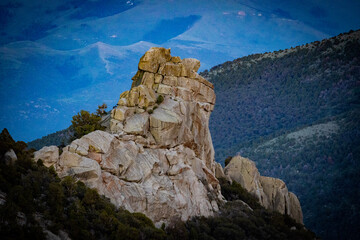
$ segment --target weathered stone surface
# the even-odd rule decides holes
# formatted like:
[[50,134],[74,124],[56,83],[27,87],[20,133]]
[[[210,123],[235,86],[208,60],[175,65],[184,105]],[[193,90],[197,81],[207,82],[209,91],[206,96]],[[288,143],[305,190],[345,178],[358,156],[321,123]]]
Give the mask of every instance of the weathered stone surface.
[[11,149],[7,151],[4,155],[5,164],[9,165],[13,165],[17,160],[17,158],[16,154],[13,149]]
[[150,72],[155,73],[158,71],[159,67],[160,64],[165,62],[170,61],[171,57],[170,53],[170,49],[169,49],[153,47],[143,55],[140,60],[138,67],[139,69]]
[[158,84],[162,82],[163,76],[164,75],[156,74],[155,75],[154,80],[155,84]]
[[196,59],[190,58],[186,58],[181,61],[184,67],[183,69],[182,76],[184,76],[191,77],[192,75],[193,74],[197,72],[200,67],[200,61]]
[[127,119],[123,130],[127,133],[145,135],[148,129],[149,121],[149,114],[146,112],[140,114],[136,114],[131,117]]
[[118,107],[112,110],[111,113],[111,117],[116,120],[120,121],[124,121],[125,119],[126,118],[132,116],[134,114],[135,108],[123,106],[118,106]]
[[229,164],[225,167],[224,171],[225,175],[233,181],[240,183],[244,188],[258,198],[260,204],[266,208],[275,211],[277,211],[283,214],[287,214],[299,223],[303,223],[303,218],[300,203],[296,195],[288,191],[286,184],[282,180],[275,178],[260,176],[254,162],[246,158],[239,156],[237,156],[232,158]]
[[44,165],[47,167],[49,167],[53,165],[58,161],[59,157],[59,151],[58,147],[54,146],[47,146],[49,147],[44,147],[38,151],[37,150],[34,154],[34,160],[37,161],[40,159],[42,160]]
[[182,74],[184,66],[180,63],[177,63],[167,62],[162,64],[161,63],[159,70],[159,74],[166,76],[171,76],[180,77]]
[[286,184],[282,180],[275,178],[261,176],[260,181],[263,187],[264,191],[268,197],[270,203],[269,208],[275,211],[277,211],[283,214],[287,214],[301,224],[303,222],[303,218],[300,203],[296,195],[288,191]]
[[155,92],[154,91],[151,86],[149,89],[148,87],[144,85],[141,85],[137,87],[139,92],[138,107],[143,108],[143,107],[147,107],[154,104],[156,100]]
[[216,163],[215,166],[215,177],[219,179],[222,178],[224,178],[225,180],[226,177],[223,169],[220,163]]
[[155,78],[155,77],[154,73],[146,72],[145,72],[142,79],[141,84],[146,86],[150,89],[151,89],[153,84],[154,84]]
[[254,162],[248,159],[244,158],[240,156],[235,156],[237,157],[233,157],[229,164],[225,167],[224,172],[227,176],[229,176],[231,180],[235,181],[242,185],[246,190],[255,196],[259,200],[260,204],[267,208],[269,205],[267,197],[264,192],[261,185],[260,180],[260,175],[256,166]]
[[165,76],[162,82],[164,84],[170,86],[177,86],[177,77],[171,76]]
[[[197,77],[196,72],[199,66],[198,60],[185,60],[186,67],[178,57],[171,58],[169,50],[158,48],[151,48],[140,60],[139,69],[134,77],[131,89],[120,96],[117,108],[113,109],[110,116],[107,132],[96,131],[74,141],[66,147],[55,165],[60,176],[71,175],[84,181],[88,186],[93,187],[110,199],[116,206],[121,207],[133,212],[142,212],[152,219],[158,226],[163,222],[168,223],[174,216],[186,220],[196,215],[211,216],[218,208],[218,204],[223,201],[218,180],[215,176],[214,150],[209,129],[209,119],[215,98],[208,89],[212,89],[191,76]],[[188,77],[180,77],[185,69],[190,73]],[[204,101],[198,101],[198,95],[203,97]]]
[[178,137],[178,133],[182,119],[174,112],[161,108],[157,108],[150,116],[150,131],[159,145],[163,145],[168,146],[177,144],[176,139]]
[[110,133],[121,133],[123,130],[123,123],[120,121],[115,119],[111,119],[110,122],[110,124],[109,129]]
[[157,90],[157,91],[159,94],[174,95],[174,88],[170,86],[162,84],[159,84]]

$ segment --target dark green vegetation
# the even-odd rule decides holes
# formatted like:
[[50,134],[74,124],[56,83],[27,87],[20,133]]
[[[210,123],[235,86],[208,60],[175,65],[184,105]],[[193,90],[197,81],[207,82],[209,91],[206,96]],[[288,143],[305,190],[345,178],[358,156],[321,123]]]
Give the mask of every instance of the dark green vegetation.
[[54,145],[56,146],[67,145],[69,144],[74,135],[73,129],[70,126],[69,128],[47,135],[41,138],[27,143],[29,147],[38,150],[45,146],[49,146]]
[[102,117],[98,115],[93,113],[90,114],[88,111],[82,110],[77,114],[78,115],[73,116],[72,123],[71,127],[74,129],[74,138],[76,139],[80,138],[85,135],[96,130],[104,130],[104,127],[100,125],[101,118]]
[[185,223],[178,221],[167,228],[167,233],[175,239],[203,239],[205,240],[220,239],[228,240],[233,239],[315,239],[315,234],[307,230],[300,224],[298,224],[288,216],[275,212],[271,212],[260,206],[255,198],[238,184],[234,182],[230,185],[226,180],[220,179],[222,189],[222,193],[225,197],[229,201],[221,207],[217,216],[208,218],[202,217],[196,217]]
[[294,191],[299,198],[303,209],[305,225],[325,239],[360,239],[360,180],[360,59],[360,31],[340,35],[324,41],[273,53],[257,54],[237,59],[232,62],[227,62],[201,74],[214,83],[217,99],[214,111],[211,116],[210,125],[217,161],[223,161],[228,156],[238,153],[255,161],[259,170],[262,175],[280,178],[285,181],[290,191]]
[[[0,231],[1,239],[30,239],[45,239],[46,235],[43,230],[47,230],[59,235],[61,230],[67,232],[70,238],[75,239],[165,239],[166,235],[164,231],[156,228],[150,219],[140,213],[131,213],[125,210],[117,209],[106,199],[98,194],[96,190],[88,188],[81,182],[69,177],[60,179],[53,168],[46,168],[40,160],[36,163],[32,160],[32,150],[27,150],[24,142],[15,142],[5,129],[0,136],[1,159],[0,164],[0,189],[1,199],[5,200],[0,206]],[[1,157],[10,148],[14,149],[18,159],[13,165],[6,165]]]
[[[222,206],[217,216],[208,218],[197,217],[184,223],[180,220],[175,221],[166,228],[164,226],[160,229],[156,228],[150,219],[140,213],[131,213],[122,209],[117,209],[105,198],[101,196],[93,189],[87,188],[81,181],[77,181],[69,176],[62,179],[58,177],[53,167],[47,168],[43,165],[41,160],[35,163],[32,159],[33,150],[27,150],[25,142],[15,142],[5,128],[0,137],[0,234],[2,239],[29,239],[45,239],[48,233],[62,235],[66,234],[73,239],[211,239],[314,239],[315,235],[287,216],[267,211],[258,204],[255,199],[237,183],[231,184],[220,178],[224,196],[230,201]],[[2,155],[10,149],[14,149],[18,159],[12,164],[6,164]]]

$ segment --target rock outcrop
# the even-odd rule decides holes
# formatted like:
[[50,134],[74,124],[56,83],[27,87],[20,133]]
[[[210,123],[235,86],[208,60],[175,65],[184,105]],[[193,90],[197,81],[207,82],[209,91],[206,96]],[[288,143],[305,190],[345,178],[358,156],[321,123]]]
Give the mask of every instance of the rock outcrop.
[[5,152],[3,159],[4,157],[5,164],[9,165],[13,165],[17,160],[17,156],[13,149],[8,150],[6,153]]
[[107,126],[107,131],[95,131],[74,141],[68,146],[64,148],[60,156],[56,157],[57,149],[43,149],[35,153],[36,158],[41,158],[47,163],[53,165],[61,177],[71,175],[83,181],[89,186],[97,189],[99,193],[109,198],[116,206],[124,208],[132,212],[142,212],[152,219],[157,225],[168,222],[173,218],[180,218],[186,220],[195,215],[210,216],[218,209],[218,204],[223,201],[218,180],[215,175],[214,151],[208,125],[210,114],[213,109],[215,101],[215,95],[212,84],[197,74],[201,62],[195,59],[182,59],[170,56],[170,49],[158,48],[152,48],[139,60],[138,71],[134,77],[131,89],[121,94],[117,107],[111,111],[111,115],[104,118],[103,126]]
[[49,167],[53,165],[58,161],[59,157],[59,149],[55,146],[51,146],[47,147],[44,147],[40,150],[34,153],[34,160],[37,161],[40,159],[42,160],[44,165],[47,167]]
[[256,197],[261,205],[268,209],[279,212],[283,214],[287,214],[299,223],[303,224],[303,217],[300,203],[296,195],[288,191],[285,183],[281,180],[276,178],[260,176],[259,172],[254,162],[246,158],[239,156],[234,156],[224,170],[224,173],[227,178],[237,182],[242,185],[245,189]]

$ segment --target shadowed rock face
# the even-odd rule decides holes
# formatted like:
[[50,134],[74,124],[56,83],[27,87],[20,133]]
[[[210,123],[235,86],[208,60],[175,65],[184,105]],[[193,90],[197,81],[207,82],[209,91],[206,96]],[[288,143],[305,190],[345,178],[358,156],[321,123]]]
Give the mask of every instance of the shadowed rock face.
[[[266,208],[275,211],[277,211],[283,214],[287,214],[299,223],[303,223],[303,217],[300,203],[296,195],[288,191],[285,183],[281,180],[276,178],[260,176],[257,168],[254,162],[246,158],[239,156],[234,156],[224,170],[225,177],[242,185],[245,189],[258,198],[260,204]],[[220,170],[217,170],[217,174],[220,174]]]
[[[214,151],[208,125],[210,114],[213,109],[215,101],[215,96],[212,84],[197,74],[201,62],[195,59],[182,59],[170,56],[170,49],[158,48],[151,48],[140,60],[137,73],[133,78],[133,83],[131,89],[121,94],[117,107],[105,118],[103,125],[108,127],[106,131],[96,131],[74,141],[68,146],[64,148],[62,154],[58,157],[42,149],[35,154],[37,158],[46,158],[48,163],[54,166],[61,177],[71,175],[85,182],[88,186],[93,187],[110,199],[117,206],[121,206],[132,212],[143,212],[158,225],[164,222],[169,222],[173,218],[180,218],[186,220],[195,215],[211,216],[218,209],[218,205],[223,199],[218,181],[215,176]],[[51,151],[56,153],[56,149],[51,148]]]

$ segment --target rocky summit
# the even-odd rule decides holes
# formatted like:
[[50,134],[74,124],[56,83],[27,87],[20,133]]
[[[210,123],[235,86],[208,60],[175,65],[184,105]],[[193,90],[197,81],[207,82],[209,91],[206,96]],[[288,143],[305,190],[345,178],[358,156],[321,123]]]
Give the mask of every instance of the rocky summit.
[[260,204],[264,207],[273,211],[277,211],[283,214],[286,214],[293,218],[297,222],[303,224],[303,217],[300,203],[296,195],[288,190],[285,183],[281,179],[276,178],[261,176],[254,162],[249,159],[238,156],[234,156],[223,171],[220,165],[216,168],[216,175],[227,179],[231,181],[235,181],[237,182],[250,193],[257,198]]
[[60,177],[69,176],[74,176],[107,197],[118,207],[123,207],[131,212],[142,212],[152,219],[157,225],[168,223],[173,219],[186,220],[193,216],[212,216],[218,209],[220,203],[224,201],[221,192],[219,183],[215,175],[214,151],[208,124],[210,115],[214,107],[215,101],[215,95],[212,84],[196,73],[200,66],[200,62],[194,58],[183,59],[171,56],[170,49],[158,48],[151,48],[141,58],[130,90],[121,94],[117,107],[112,110],[110,114],[104,117],[102,124],[106,127],[106,131],[95,131],[74,141],[59,152],[59,148],[52,147],[35,152],[35,160],[42,159],[46,166],[53,166]]

